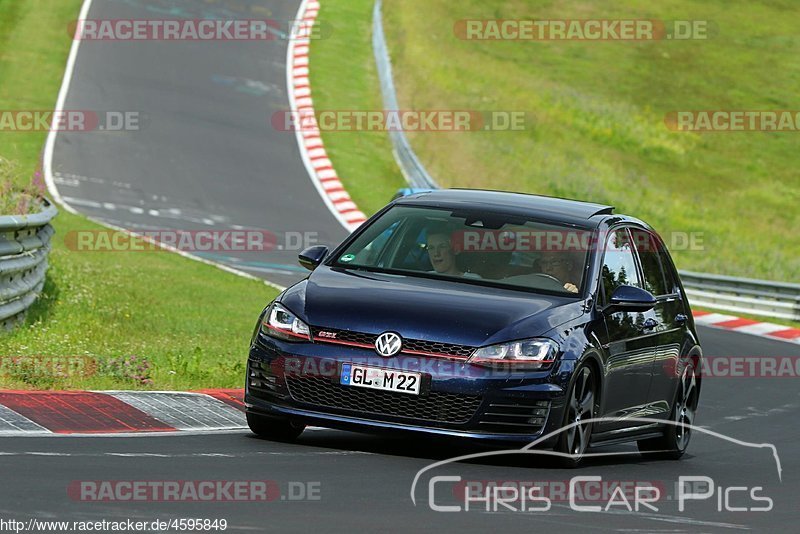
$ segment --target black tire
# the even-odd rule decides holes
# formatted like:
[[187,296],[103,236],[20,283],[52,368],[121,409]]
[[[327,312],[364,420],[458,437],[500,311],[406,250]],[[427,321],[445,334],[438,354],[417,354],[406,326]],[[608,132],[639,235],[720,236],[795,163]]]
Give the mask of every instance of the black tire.
[[598,401],[598,386],[592,367],[583,364],[575,372],[575,377],[569,389],[566,399],[562,428],[572,425],[569,429],[560,433],[554,450],[567,456],[558,456],[561,466],[567,468],[575,468],[579,466],[584,454],[590,443],[593,423],[581,423],[581,420],[593,419]]
[[663,436],[636,442],[639,450],[646,458],[677,460],[681,458],[688,447],[691,437],[691,428],[683,426],[694,424],[699,395],[696,373],[692,361],[682,362],[683,369],[670,416],[670,420],[674,423],[666,426]]
[[251,431],[259,437],[275,441],[290,442],[295,440],[305,430],[305,425],[273,418],[270,418],[247,412],[246,415],[248,425]]

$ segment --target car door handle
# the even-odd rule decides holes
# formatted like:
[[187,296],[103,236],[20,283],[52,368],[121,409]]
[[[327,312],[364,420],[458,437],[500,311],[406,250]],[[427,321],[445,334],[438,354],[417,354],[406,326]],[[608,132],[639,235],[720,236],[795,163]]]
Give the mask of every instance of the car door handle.
[[687,323],[688,319],[687,315],[680,313],[675,316],[675,321],[677,325],[682,326]]
[[640,331],[647,331],[652,330],[658,327],[660,323],[656,320],[652,318],[647,318],[644,322],[639,328]]

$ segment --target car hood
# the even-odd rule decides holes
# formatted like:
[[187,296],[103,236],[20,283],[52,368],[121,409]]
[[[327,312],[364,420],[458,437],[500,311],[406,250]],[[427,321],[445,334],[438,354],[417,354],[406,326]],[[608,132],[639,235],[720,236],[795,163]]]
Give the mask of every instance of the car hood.
[[551,296],[464,283],[370,272],[336,269],[320,266],[309,278],[288,289],[281,298],[281,302],[311,326],[376,334],[391,330],[406,338],[475,346],[479,346],[541,335],[551,329],[583,314],[584,301],[566,297]]

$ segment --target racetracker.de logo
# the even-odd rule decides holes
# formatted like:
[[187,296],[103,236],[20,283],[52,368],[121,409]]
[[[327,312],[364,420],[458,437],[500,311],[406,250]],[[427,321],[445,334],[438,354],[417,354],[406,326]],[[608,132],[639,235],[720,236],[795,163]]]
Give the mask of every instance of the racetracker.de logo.
[[105,111],[69,110],[56,111],[48,110],[0,110],[0,132],[47,132],[51,131],[66,132],[87,132],[102,131],[113,132],[138,131],[142,129],[146,117],[138,111]]
[[194,231],[165,229],[144,231],[133,233],[115,230],[72,230],[65,235],[65,243],[68,249],[77,252],[151,252],[171,249],[188,252],[264,252],[277,250],[300,251],[318,243],[318,232],[296,232],[288,231],[278,235],[268,230],[204,230]]
[[282,111],[272,114],[271,123],[275,130],[312,132],[395,131],[445,132],[506,131],[522,131],[528,128],[528,118],[525,111],[435,110],[324,110],[320,111]]
[[[532,230],[524,229],[494,230],[480,229],[478,230],[459,230],[451,234],[451,245],[455,253],[488,252],[519,252],[523,253],[534,252],[569,252],[602,251],[609,241],[609,233],[577,230]],[[670,250],[704,250],[704,234],[700,232],[669,232],[662,235]],[[635,233],[631,239],[639,252],[657,252],[662,250],[665,245],[645,233]]]
[[675,40],[705,40],[716,34],[716,27],[710,20],[613,19],[463,19],[455,22],[453,30],[456,37],[463,40],[492,41],[650,41]]
[[[700,361],[697,373],[702,379],[715,378],[800,378],[800,356],[764,356],[752,355],[750,356],[705,356]],[[664,362],[663,371],[668,376],[681,376],[685,359],[669,359]]]
[[202,19],[82,19],[72,22],[68,27],[68,33],[74,40],[91,41],[266,41],[287,40],[299,37],[306,39],[323,39],[329,32],[326,26],[317,21],[301,20],[280,21],[272,19],[242,19],[236,20]]
[[67,494],[73,501],[94,502],[258,502],[287,501],[321,501],[321,481],[294,481],[282,482],[274,480],[81,480],[74,480],[67,487]]
[[78,377],[87,377],[92,376],[97,372],[98,364],[94,358],[89,356],[59,356],[37,355],[24,355],[22,356],[0,356],[0,377],[12,378],[21,376],[32,377],[46,376],[59,378]]
[[666,114],[664,121],[666,125],[670,130],[682,132],[746,132],[750,131],[771,132],[795,132],[800,131],[800,111],[796,110],[687,110],[683,111],[673,111]]

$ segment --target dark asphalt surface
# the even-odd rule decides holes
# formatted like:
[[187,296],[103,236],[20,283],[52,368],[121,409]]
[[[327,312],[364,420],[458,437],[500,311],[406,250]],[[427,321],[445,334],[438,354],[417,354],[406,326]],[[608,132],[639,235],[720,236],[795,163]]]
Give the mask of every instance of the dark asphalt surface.
[[[422,476],[415,507],[409,495],[416,471],[433,462],[476,450],[438,441],[398,439],[327,430],[308,430],[296,444],[262,441],[245,432],[225,434],[153,437],[55,437],[3,438],[0,447],[0,469],[6,482],[0,489],[0,517],[23,519],[31,517],[81,521],[137,519],[146,520],[192,517],[228,520],[230,530],[411,532],[439,530],[519,532],[554,527],[574,531],[717,532],[750,529],[759,532],[796,532],[800,486],[800,428],[796,422],[800,399],[797,378],[708,378],[704,384],[697,424],[741,441],[775,444],[782,466],[782,482],[778,478],[776,464],[769,450],[744,447],[709,435],[695,434],[689,450],[680,462],[643,459],[630,444],[597,450],[628,453],[618,457],[592,459],[575,472],[552,468],[546,459],[532,459],[518,455],[453,464]],[[602,514],[570,510],[568,502],[554,501],[549,512],[487,512],[479,507],[460,513],[433,512],[428,506],[427,488],[431,475],[458,475],[467,480],[568,481],[571,476],[602,476],[604,481],[646,481],[674,496],[674,486],[680,476],[710,476],[718,487],[761,487],[757,495],[772,498],[775,507],[770,512],[744,512],[718,511],[716,496],[706,501],[689,501],[683,513],[674,498],[657,502],[658,513],[642,508],[637,514],[619,505]],[[82,502],[67,495],[70,482],[90,480],[176,480],[275,481],[287,497],[289,483],[318,483],[320,500],[256,502]],[[800,346],[717,330],[700,330],[708,356],[800,356]],[[452,486],[442,485],[434,498],[437,504],[452,504]],[[732,492],[730,506],[761,506],[765,504]],[[587,504],[607,505],[607,499]]]
[[[517,456],[455,464],[423,476],[415,507],[409,494],[415,473],[430,463],[471,450],[450,443],[401,440],[324,430],[308,430],[295,445],[262,441],[246,433],[142,437],[54,437],[0,438],[0,518],[9,519],[97,520],[198,518],[227,519],[230,530],[319,531],[532,531],[538,529],[706,532],[751,529],[758,531],[796,531],[800,494],[800,425],[796,424],[800,398],[798,379],[709,378],[704,385],[697,424],[743,441],[775,444],[783,466],[783,480],[779,482],[774,461],[767,450],[746,447],[696,433],[688,453],[680,463],[642,459],[630,444],[609,449],[628,455],[590,461],[576,472],[551,469],[546,459],[534,461]],[[337,243],[347,234],[325,207],[302,166],[294,135],[271,129],[270,114],[288,107],[285,84],[285,41],[261,43],[127,43],[87,42],[82,45],[66,108],[142,112],[148,117],[141,132],[59,133],[53,159],[59,191],[72,206],[91,216],[131,229],[209,229],[254,228],[275,232],[281,244],[287,232],[311,232],[322,243]],[[775,500],[772,512],[719,511],[717,498],[692,503],[681,513],[674,498],[657,503],[659,511],[626,512],[621,505],[606,513],[577,512],[557,501],[548,512],[481,511],[446,513],[429,510],[426,486],[431,474],[461,475],[464,479],[491,480],[567,481],[572,475],[601,476],[608,481],[649,481],[666,488],[670,495],[679,476],[711,476],[718,486],[761,486],[759,493]],[[237,503],[80,502],[66,494],[70,482],[83,480],[275,480],[286,496],[288,482],[319,482],[320,500]],[[299,4],[295,1],[95,0],[89,18],[207,17],[292,19]],[[701,328],[706,356],[800,356],[800,346],[740,334]],[[303,276],[292,252],[221,254],[214,258],[285,285]],[[734,496],[732,506],[759,506],[764,503]],[[437,502],[453,504],[446,489]]]
[[[298,242],[336,244],[348,233],[326,208],[301,161],[294,133],[273,129],[271,119],[273,113],[288,110],[285,63],[287,40],[277,39],[273,41],[149,42],[83,41],[64,109],[127,112],[138,112],[144,117],[139,131],[59,132],[53,155],[54,178],[61,196],[79,212],[131,230],[204,230],[259,229],[273,233],[284,250],[232,252],[223,250],[199,254],[285,286],[301,278],[306,271],[297,264]],[[88,19],[216,18],[221,19],[269,18],[278,21],[291,21],[300,2],[252,0],[202,2],[193,0],[94,0]]]

